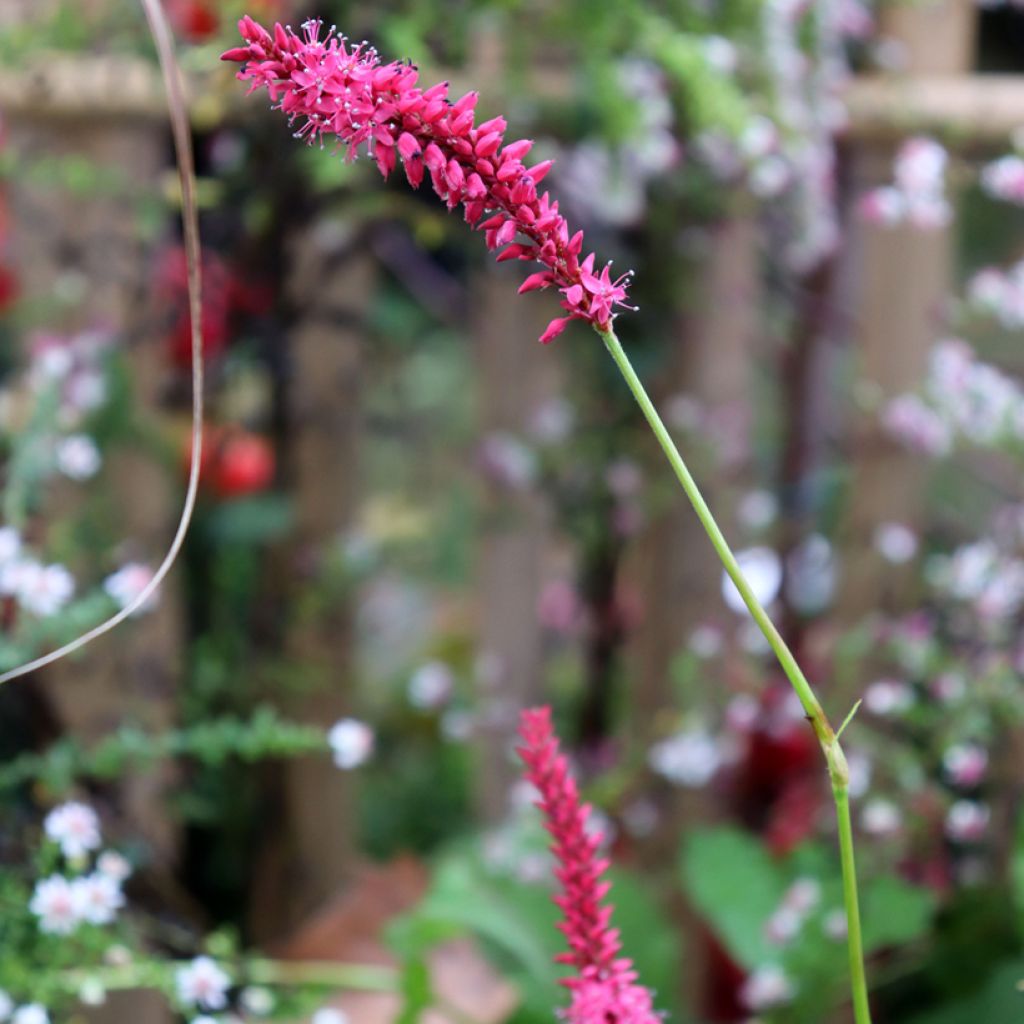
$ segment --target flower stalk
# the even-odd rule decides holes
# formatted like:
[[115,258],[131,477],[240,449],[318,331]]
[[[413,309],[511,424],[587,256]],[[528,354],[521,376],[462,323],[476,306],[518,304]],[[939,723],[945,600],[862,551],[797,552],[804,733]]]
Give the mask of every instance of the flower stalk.
[[852,999],[856,1024],[871,1024],[863,950],[849,798],[849,769],[838,736],[795,658],[743,575],[737,560],[684,460],[634,369],[611,324],[604,328],[595,328],[620,371],[685,492],[727,574],[740,594],[752,617],[766,639],[799,699],[821,747],[829,772],[837,818],[842,874],[844,904],[847,920]]

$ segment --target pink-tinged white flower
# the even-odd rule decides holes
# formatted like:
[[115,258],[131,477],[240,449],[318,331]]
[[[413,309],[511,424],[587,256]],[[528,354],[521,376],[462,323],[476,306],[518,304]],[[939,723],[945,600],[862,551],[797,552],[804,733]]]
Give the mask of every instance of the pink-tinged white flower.
[[779,965],[767,965],[758,968],[747,977],[740,989],[740,999],[747,1008],[755,1012],[762,1012],[789,1003],[796,994],[796,985]]
[[562,982],[572,991],[571,1004],[562,1016],[571,1024],[592,1024],[615,1021],[631,1024],[659,1024],[661,1018],[653,1009],[650,991],[638,984],[631,961],[623,957],[618,931],[610,926],[612,908],[604,903],[610,884],[601,878],[609,864],[599,853],[602,837],[588,829],[589,808],[580,801],[579,792],[553,730],[549,707],[523,711],[520,732],[523,742],[518,751],[526,767],[526,777],[540,793],[539,803],[553,840],[553,853],[559,865],[555,872],[563,890],[554,898],[565,918],[560,925],[570,949],[556,959],[575,968],[576,974]]
[[176,971],[175,982],[178,998],[185,1006],[215,1011],[225,1009],[228,1003],[227,994],[231,986],[231,978],[211,957],[201,956]]
[[73,880],[72,885],[79,913],[82,920],[95,925],[108,925],[115,919],[119,910],[124,906],[125,900],[119,883],[106,874],[98,872]]
[[60,875],[53,875],[37,882],[29,906],[30,911],[37,917],[40,930],[48,934],[69,935],[79,927],[83,919],[79,893],[72,882]]
[[944,704],[954,704],[962,700],[966,693],[967,687],[963,676],[954,672],[945,672],[936,677],[930,685],[929,690],[934,698]]
[[101,853],[97,859],[96,867],[99,872],[111,879],[118,885],[126,881],[132,872],[131,863],[122,855],[115,851],[108,850]]
[[742,735],[750,733],[755,727],[760,717],[761,709],[758,700],[749,694],[739,694],[731,699],[727,706],[725,714],[726,726],[735,733]]
[[945,819],[945,833],[952,841],[962,843],[973,843],[982,839],[987,831],[990,822],[991,812],[988,806],[979,802],[968,800],[958,800],[950,808]]
[[538,597],[537,606],[537,616],[540,623],[544,628],[555,633],[568,636],[577,632],[583,624],[584,606],[576,587],[569,580],[555,579],[545,583]]
[[570,434],[575,423],[575,414],[569,402],[560,398],[554,398],[545,402],[536,409],[530,418],[529,429],[531,436],[538,442],[544,444],[556,444],[566,440]]
[[88,853],[99,848],[101,844],[100,822],[96,812],[86,804],[79,802],[68,802],[51,810],[44,821],[44,831],[48,838],[59,845],[64,856],[71,860],[81,859]]
[[11,1024],[50,1024],[50,1019],[46,1009],[41,1004],[28,1004],[18,1008],[11,1018]]
[[[128,563],[108,577],[103,584],[105,592],[123,609],[133,603],[153,579],[153,571],[149,566],[139,563]],[[139,608],[135,614],[141,614],[155,608],[159,600],[159,590],[149,597],[143,606]]]
[[914,702],[914,692],[912,687],[905,682],[889,679],[883,679],[872,683],[866,688],[863,699],[865,709],[883,718],[900,714],[912,707]]
[[712,69],[720,74],[727,75],[734,74],[738,66],[738,55],[736,47],[731,41],[724,37],[716,35],[703,36],[702,42],[705,58]]
[[455,681],[451,668],[443,662],[433,661],[425,664],[416,669],[409,682],[408,689],[409,700],[412,705],[423,710],[434,710],[444,705],[449,699],[454,691]]
[[765,938],[774,945],[781,946],[788,944],[799,934],[805,921],[805,916],[786,906],[780,906],[767,921],[764,928]]
[[520,292],[553,287],[561,293],[566,316],[554,320],[540,338],[545,343],[560,335],[572,319],[585,320],[601,330],[608,326],[617,306],[626,306],[628,274],[613,280],[608,266],[597,270],[593,253],[582,259],[583,232],[571,234],[555,200],[537,188],[552,166],[548,160],[529,167],[522,162],[534,145],[528,139],[505,143],[506,120],[501,117],[475,124],[476,93],[470,92],[453,103],[448,100],[446,83],[419,89],[417,68],[407,63],[382,64],[377,52],[363,43],[350,48],[346,39],[330,32],[322,39],[322,22],[307,21],[301,37],[277,24],[272,34],[247,16],[238,25],[246,45],[223,54],[223,59],[244,64],[238,78],[252,82],[252,89],[266,88],[273,102],[299,127],[297,135],[310,143],[334,140],[351,158],[364,146],[385,178],[402,162],[410,184],[415,188],[428,176],[434,190],[452,210],[462,205],[466,220],[484,232],[489,249],[502,249],[498,260],[537,261],[544,267],[526,279]]
[[923,138],[913,138],[904,143],[897,153],[894,165],[894,184],[877,188],[865,195],[860,202],[860,214],[870,222],[885,226],[893,226],[905,222],[921,230],[933,230],[946,226],[952,218],[952,210],[944,195],[944,181],[947,156],[945,149],[934,140]]
[[871,759],[861,751],[853,750],[847,756],[849,771],[849,795],[853,800],[866,794],[870,786],[873,770]]
[[63,474],[74,481],[84,481],[95,475],[101,467],[102,459],[99,450],[92,438],[84,434],[75,434],[61,439],[57,444],[55,450],[55,458],[57,469]]
[[956,787],[968,789],[973,788],[980,784],[987,772],[989,757],[985,748],[976,743],[963,743],[949,747],[943,754],[942,763],[945,774]]
[[694,628],[689,637],[687,643],[688,650],[703,660],[709,660],[716,657],[723,652],[724,644],[724,638],[722,629],[716,625],[709,623],[704,623]]
[[795,879],[783,897],[783,905],[801,914],[806,915],[812,912],[818,905],[821,899],[821,885],[816,879],[809,877]]
[[[765,547],[755,547],[740,552],[736,555],[741,572],[760,604],[769,605],[778,596],[782,581],[782,563],[775,551]],[[748,610],[739,592],[728,575],[723,570],[722,581],[722,594],[728,607],[734,612],[744,613]]]
[[914,558],[918,549],[918,538],[916,533],[909,527],[902,523],[896,522],[886,522],[878,524],[874,532],[873,539],[875,548],[884,559],[895,566],[905,564]]
[[328,743],[331,749],[335,763],[341,770],[351,770],[365,763],[373,753],[375,742],[375,734],[368,724],[352,718],[346,718],[337,722],[328,732]]
[[953,445],[953,431],[946,421],[918,395],[904,394],[891,400],[883,410],[882,423],[893,436],[908,446],[926,455],[941,456],[949,453]]
[[870,38],[874,30],[874,16],[869,6],[862,0],[839,0],[837,16],[840,31],[845,38],[856,40],[864,40]]
[[880,798],[876,798],[868,802],[861,811],[860,824],[865,833],[877,838],[889,838],[899,833],[903,826],[903,817],[898,807],[890,801]]
[[488,479],[500,485],[513,490],[525,489],[535,480],[538,470],[537,458],[533,450],[513,435],[506,432],[494,432],[485,437],[481,443],[478,457],[481,470]]
[[14,595],[22,608],[37,617],[44,618],[54,615],[66,606],[74,594],[75,586],[73,578],[66,568],[57,564],[46,566],[30,561],[14,564]]
[[675,784],[691,788],[700,788],[710,782],[722,764],[720,745],[713,736],[700,728],[682,731],[653,745],[648,754],[648,762],[652,770]]
[[993,198],[1024,206],[1024,159],[1014,153],[1002,157],[986,165],[981,172],[980,178],[982,189]]

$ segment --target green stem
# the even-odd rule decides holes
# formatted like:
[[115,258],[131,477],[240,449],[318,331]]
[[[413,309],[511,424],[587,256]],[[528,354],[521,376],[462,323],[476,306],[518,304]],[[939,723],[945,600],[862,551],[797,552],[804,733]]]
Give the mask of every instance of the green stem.
[[837,814],[851,970],[851,983],[856,1024],[871,1024],[864,964],[848,795],[849,769],[835,733],[810,685],[791,652],[743,575],[737,560],[683,459],[633,367],[611,325],[607,329],[598,331],[664,452],[709,538],[725,570],[770,646],[799,699],[823,751],[831,779]]

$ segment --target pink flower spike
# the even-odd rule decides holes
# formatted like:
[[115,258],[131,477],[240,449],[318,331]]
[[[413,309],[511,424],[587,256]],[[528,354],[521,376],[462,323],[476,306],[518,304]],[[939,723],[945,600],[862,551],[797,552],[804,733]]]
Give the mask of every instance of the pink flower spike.
[[[582,231],[572,236],[556,204],[545,194],[539,198],[537,186],[552,167],[548,160],[526,169],[521,162],[533,146],[528,139],[502,146],[508,122],[499,116],[472,127],[478,96],[473,91],[450,104],[447,82],[420,89],[416,67],[401,62],[383,63],[376,51],[365,44],[353,45],[332,30],[324,35],[322,21],[310,20],[303,25],[301,35],[277,23],[272,34],[246,15],[238,24],[245,45],[227,50],[221,59],[242,64],[239,79],[250,82],[250,91],[265,87],[276,107],[298,126],[294,134],[312,145],[330,138],[341,145],[349,161],[361,150],[368,151],[385,178],[395,169],[400,158],[411,186],[419,188],[428,170],[435,192],[453,209],[462,205],[466,220],[484,231],[489,249],[501,246],[495,235],[508,221],[526,241],[501,251],[498,260],[534,260],[543,264],[544,282],[522,290],[555,285],[564,293],[584,284],[578,257],[583,245]],[[599,330],[607,329],[618,308],[629,308],[622,280],[612,285],[606,271],[594,276],[592,256],[582,269],[601,283],[599,290],[586,289],[580,301],[572,304],[572,318],[584,320]],[[553,322],[541,339],[545,343],[563,331],[565,317]]]
[[639,985],[631,961],[623,956],[618,931],[610,926],[611,907],[603,904],[611,884],[601,878],[609,863],[596,855],[603,837],[586,827],[590,808],[580,802],[579,792],[553,730],[550,707],[541,707],[522,712],[519,734],[524,744],[517,750],[526,768],[525,777],[539,792],[539,805],[553,840],[552,851],[558,863],[555,873],[563,892],[554,898],[565,917],[559,926],[568,941],[569,951],[555,958],[576,968],[576,976],[562,980],[572,993],[571,1003],[562,1018],[570,1024],[662,1024],[662,1018],[654,1011],[650,991]]

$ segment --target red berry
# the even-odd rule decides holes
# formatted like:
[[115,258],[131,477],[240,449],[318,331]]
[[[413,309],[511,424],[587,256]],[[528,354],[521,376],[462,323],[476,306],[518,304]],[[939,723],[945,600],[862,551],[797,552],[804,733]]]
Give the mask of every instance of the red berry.
[[213,488],[221,497],[230,498],[257,493],[267,489],[273,481],[276,466],[273,449],[266,439],[255,434],[241,433],[232,436],[225,440],[216,453],[210,481]]

